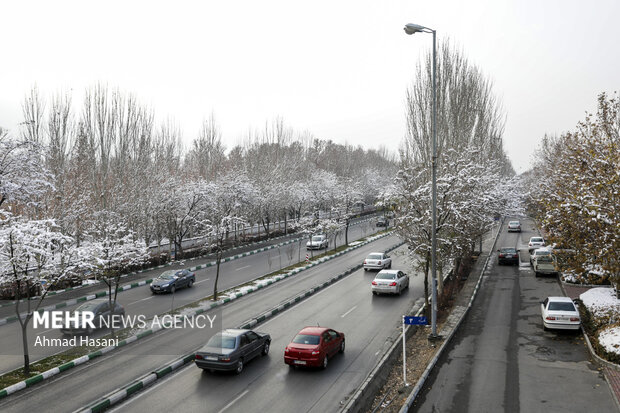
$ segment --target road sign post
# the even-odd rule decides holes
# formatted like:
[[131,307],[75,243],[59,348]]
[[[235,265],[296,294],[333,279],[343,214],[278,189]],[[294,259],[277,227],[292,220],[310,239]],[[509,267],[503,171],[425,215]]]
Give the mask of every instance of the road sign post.
[[404,385],[408,386],[406,378],[406,348],[405,329],[405,325],[427,325],[428,323],[427,318],[423,316],[419,317],[413,316],[403,316],[402,321],[402,327],[403,359],[403,377]]

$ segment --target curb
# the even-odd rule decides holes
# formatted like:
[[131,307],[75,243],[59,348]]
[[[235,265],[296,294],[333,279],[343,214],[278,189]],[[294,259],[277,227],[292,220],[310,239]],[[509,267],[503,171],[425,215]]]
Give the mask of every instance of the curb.
[[419,393],[434,366],[455,333],[471,307],[476,296],[482,281],[484,273],[487,269],[490,260],[504,223],[505,218],[502,218],[494,241],[487,258],[480,272],[479,277],[471,297],[465,310],[440,347],[431,361],[430,361],[418,382],[406,400],[403,406],[399,411],[399,413],[406,413],[409,409]]
[[[121,388],[114,391],[107,396],[94,402],[83,408],[76,410],[82,412],[98,413],[119,402],[182,366],[194,360],[195,355],[194,351],[164,366]],[[363,263],[352,267],[322,283],[303,292],[263,313],[254,318],[247,321],[237,328],[248,329],[284,311],[288,308],[328,286],[363,267]],[[385,250],[386,253],[404,245],[402,241]]]
[[[199,259],[210,254],[205,254],[185,259],[172,261],[167,263],[128,273],[120,276],[121,279],[130,276],[156,269],[160,269],[169,266],[185,261],[191,261]],[[237,246],[228,249],[225,251],[233,251],[241,248],[263,244],[272,241],[283,238],[296,233],[291,233],[268,239]],[[75,291],[86,286],[83,285],[73,287],[69,287],[61,290],[49,291],[46,296],[54,296],[66,292]],[[271,246],[273,248],[289,244],[293,242],[302,240],[307,238],[305,235],[288,241],[286,242]],[[372,220],[376,218],[374,215],[373,217],[364,219],[351,224],[350,226],[358,225]],[[0,308],[15,305],[15,301],[12,302],[0,304]],[[36,300],[41,297],[39,296],[29,298],[32,301]],[[241,254],[237,254],[235,259],[244,256]],[[29,299],[21,299],[20,302],[25,302]],[[266,249],[257,249],[258,253]],[[215,261],[207,264],[215,265]],[[2,325],[3,320],[0,320],[0,325]],[[98,284],[104,284],[100,280]]]
[[[117,346],[109,346],[71,361],[60,366],[56,367],[0,390],[0,400],[9,395],[38,383],[48,378],[107,353],[113,350],[124,346],[145,337],[149,336],[162,329],[161,328],[146,330],[119,342]],[[199,315],[206,311],[225,304],[236,299],[257,291],[267,286],[294,275],[298,273],[368,244],[374,241],[393,234],[392,231],[385,233],[368,238],[365,242],[355,245],[328,257],[324,257],[308,265],[294,269],[285,274],[279,275],[256,286],[201,307],[194,311],[192,315]],[[394,249],[403,244],[402,241],[398,246],[390,249]],[[230,288],[234,292],[236,287]]]

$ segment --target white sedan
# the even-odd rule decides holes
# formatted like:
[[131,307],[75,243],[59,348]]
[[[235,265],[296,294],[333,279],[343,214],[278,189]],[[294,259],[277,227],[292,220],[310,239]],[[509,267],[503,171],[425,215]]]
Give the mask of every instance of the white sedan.
[[392,260],[390,256],[385,253],[374,252],[366,256],[368,257],[364,260],[363,267],[366,272],[370,269],[374,269],[381,270],[387,268],[391,268]]
[[380,293],[393,294],[401,294],[401,291],[409,287],[409,276],[400,270],[381,270],[372,282],[371,289],[374,296]]
[[306,243],[306,246],[308,250],[317,250],[325,248],[326,250],[328,247],[328,240],[326,235],[316,235],[312,236],[311,240]]
[[553,329],[579,330],[580,326],[580,315],[573,302],[569,297],[549,297],[541,302],[541,312],[544,330]]

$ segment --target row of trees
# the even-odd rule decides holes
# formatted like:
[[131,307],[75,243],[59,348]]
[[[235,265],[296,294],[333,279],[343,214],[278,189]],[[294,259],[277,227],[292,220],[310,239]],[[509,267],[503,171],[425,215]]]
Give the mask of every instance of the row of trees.
[[[504,124],[504,115],[500,104],[493,94],[491,83],[476,66],[469,63],[462,53],[446,42],[440,45],[437,60],[437,264],[439,276],[447,266],[455,265],[458,273],[465,257],[471,256],[475,243],[492,226],[495,217],[513,206],[511,200],[516,198],[514,171],[503,149],[502,135]],[[397,230],[410,246],[410,252],[418,258],[420,269],[425,275],[425,297],[428,297],[428,278],[431,261],[432,197],[431,173],[432,157],[432,55],[428,53],[425,60],[418,66],[414,84],[407,90],[407,135],[401,151],[400,167],[392,200],[398,205],[399,215]],[[443,288],[441,275],[439,277],[439,291]]]
[[611,97],[603,92],[598,98],[598,107],[595,114],[587,114],[586,118],[578,124],[576,130],[557,136],[546,136],[537,150],[534,167],[527,179],[529,186],[529,205],[531,212],[541,224],[549,241],[561,249],[569,249],[574,251],[564,257],[568,268],[584,283],[598,283],[610,280],[620,287],[620,102],[617,92]]
[[373,203],[377,187],[385,187],[395,173],[396,164],[385,150],[366,150],[312,138],[309,134],[295,134],[280,118],[267,125],[264,130],[249,133],[244,143],[226,151],[219,128],[211,115],[188,150],[182,149],[180,129],[169,121],[156,128],[153,114],[133,97],[99,86],[87,91],[80,115],[75,115],[70,98],[63,95],[52,98],[49,106],[34,88],[23,104],[24,123],[18,137],[0,128],[0,288],[9,289],[15,298],[15,311],[22,328],[25,373],[30,372],[26,329],[33,313],[40,308],[48,292],[69,278],[95,274],[107,284],[110,306],[116,301],[122,271],[141,265],[150,258],[147,245],[173,243],[179,254],[183,254],[183,241],[189,236],[204,236],[217,254],[217,274],[214,293],[216,299],[222,252],[230,233],[238,226],[261,224],[268,236],[276,221],[284,220],[285,231],[292,226],[305,232],[324,231],[334,238],[341,229],[347,231],[354,204]]

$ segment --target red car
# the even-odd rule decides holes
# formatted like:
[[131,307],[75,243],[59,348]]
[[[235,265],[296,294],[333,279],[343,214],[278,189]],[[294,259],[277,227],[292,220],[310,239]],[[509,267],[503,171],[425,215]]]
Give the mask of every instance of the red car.
[[285,363],[292,367],[298,366],[327,368],[328,359],[332,357],[338,352],[343,353],[345,348],[345,338],[344,334],[328,328],[322,327],[304,327],[295,337],[289,345],[285,348],[284,359]]

